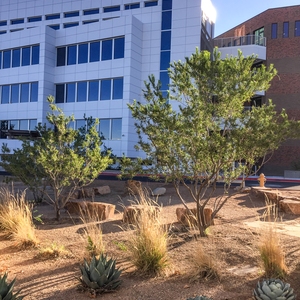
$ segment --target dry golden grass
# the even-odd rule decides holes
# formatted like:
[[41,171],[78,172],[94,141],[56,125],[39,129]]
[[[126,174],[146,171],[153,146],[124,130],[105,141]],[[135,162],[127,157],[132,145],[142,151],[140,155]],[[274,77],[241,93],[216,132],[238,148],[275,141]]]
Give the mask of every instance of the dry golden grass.
[[81,219],[84,225],[83,234],[86,252],[88,257],[97,256],[101,254],[105,252],[105,246],[103,240],[103,235],[99,216],[95,213],[91,214],[87,212],[86,214],[82,213],[81,215]]
[[[217,265],[216,258],[213,254],[206,252],[201,243],[201,241],[198,241],[197,246],[194,252],[192,257],[192,261],[194,266],[194,269],[191,278],[192,282],[202,278],[209,279],[214,279],[219,278]],[[207,241],[208,243],[208,239],[204,239]]]
[[25,193],[15,195],[5,188],[0,190],[0,227],[8,237],[12,239],[17,247],[23,247],[36,246],[38,242],[35,231],[35,229],[32,218],[32,209],[31,205],[26,202],[25,197]]
[[134,232],[128,242],[128,249],[131,255],[131,260],[139,272],[152,275],[163,273],[168,265],[168,258],[167,254],[168,238],[167,230],[162,224],[159,213],[157,213],[158,208],[156,202],[149,198],[146,191],[140,189],[138,197],[135,201],[136,204],[142,206],[143,208],[136,216],[135,225],[133,225]]
[[66,248],[62,245],[59,245],[55,243],[52,243],[51,245],[43,247],[40,247],[39,252],[39,257],[45,259],[51,259],[59,257],[69,257],[70,255],[69,251],[65,249]]
[[281,245],[280,237],[276,229],[276,223],[278,219],[278,213],[276,205],[266,200],[267,208],[264,214],[264,220],[268,222],[267,226],[262,231],[259,243],[259,250],[262,263],[266,278],[284,278],[287,272],[287,267],[285,263],[285,255],[283,249]]

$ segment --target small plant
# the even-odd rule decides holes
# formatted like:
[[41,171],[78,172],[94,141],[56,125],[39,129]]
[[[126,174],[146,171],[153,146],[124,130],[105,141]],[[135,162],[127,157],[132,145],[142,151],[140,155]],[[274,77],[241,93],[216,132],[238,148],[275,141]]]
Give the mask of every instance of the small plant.
[[39,255],[39,257],[46,259],[51,259],[59,257],[69,256],[69,251],[67,251],[63,245],[57,245],[56,243],[52,243],[51,245],[44,248],[40,248]]
[[168,263],[167,251],[168,237],[167,230],[161,223],[157,209],[157,203],[148,197],[145,191],[141,190],[139,192],[139,200],[136,200],[137,204],[143,207],[137,215],[133,227],[135,230],[132,236],[128,242],[128,248],[131,254],[131,259],[136,268],[143,273],[152,274],[157,274],[162,272],[167,267]]
[[0,299],[7,300],[22,300],[24,296],[18,296],[20,292],[21,291],[19,291],[14,294],[13,292],[15,281],[15,279],[9,284],[6,282],[8,274],[6,272],[2,277],[0,274]]
[[25,197],[25,193],[15,195],[7,189],[0,189],[0,227],[8,237],[12,239],[18,247],[25,247],[36,246],[38,242],[35,232],[32,215],[32,209],[31,205],[26,202]]
[[214,257],[206,252],[205,251],[200,243],[199,243],[193,254],[193,263],[195,267],[195,272],[193,275],[192,280],[196,280],[200,278],[213,279],[220,277],[218,275],[217,264]]
[[125,243],[123,242],[113,241],[113,242],[119,249],[123,251],[127,251],[128,249]]
[[121,282],[119,278],[121,274],[122,270],[119,270],[119,268],[116,268],[116,260],[110,258],[108,261],[106,255],[101,254],[98,260],[94,255],[92,258],[90,264],[85,260],[83,266],[80,267],[81,273],[81,278],[79,279],[84,288],[89,289],[91,292],[100,293],[108,292],[116,290],[120,286]]
[[205,296],[199,295],[201,296],[191,297],[193,298],[189,298],[186,300],[211,300],[213,299]]
[[285,262],[285,255],[280,243],[280,239],[277,233],[272,219],[276,221],[277,217],[277,211],[275,205],[271,205],[267,202],[266,218],[269,222],[266,229],[262,232],[260,240],[259,249],[260,255],[262,262],[264,271],[266,277],[273,278],[284,278],[287,272],[287,268]]
[[294,291],[293,290],[288,283],[285,283],[278,279],[266,279],[261,282],[261,284],[259,281],[255,290],[254,288],[253,295],[256,300],[292,300],[296,299],[296,295],[294,295]]

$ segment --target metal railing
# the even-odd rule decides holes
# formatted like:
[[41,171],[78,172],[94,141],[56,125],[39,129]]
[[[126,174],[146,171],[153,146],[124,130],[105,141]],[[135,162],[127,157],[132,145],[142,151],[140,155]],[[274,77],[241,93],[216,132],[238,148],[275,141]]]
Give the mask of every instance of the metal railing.
[[266,38],[264,37],[259,36],[255,35],[247,35],[245,36],[222,38],[214,39],[213,42],[213,47],[223,48],[224,47],[242,46],[251,45],[257,45],[266,47]]

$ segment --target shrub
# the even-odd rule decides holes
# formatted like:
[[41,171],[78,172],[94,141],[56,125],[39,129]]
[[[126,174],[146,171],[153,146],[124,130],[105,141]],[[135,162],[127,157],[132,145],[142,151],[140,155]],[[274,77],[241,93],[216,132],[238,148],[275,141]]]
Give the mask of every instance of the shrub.
[[63,245],[59,245],[55,243],[53,243],[49,246],[43,247],[40,248],[39,255],[40,258],[49,259],[51,259],[59,257],[66,257],[70,256],[70,254],[68,250],[67,251]]
[[143,273],[152,274],[157,274],[162,272],[168,264],[167,252],[168,236],[166,228],[161,223],[159,214],[157,212],[157,203],[149,198],[144,190],[140,190],[139,195],[139,200],[135,200],[137,204],[144,208],[136,215],[136,219],[134,227],[134,232],[128,243],[128,249],[131,254],[131,259],[136,268]]
[[25,193],[15,195],[5,188],[0,190],[0,227],[5,233],[5,234],[15,242],[16,246],[21,247],[36,246],[38,241],[35,232],[32,216],[32,209],[31,205],[26,202],[25,197]]

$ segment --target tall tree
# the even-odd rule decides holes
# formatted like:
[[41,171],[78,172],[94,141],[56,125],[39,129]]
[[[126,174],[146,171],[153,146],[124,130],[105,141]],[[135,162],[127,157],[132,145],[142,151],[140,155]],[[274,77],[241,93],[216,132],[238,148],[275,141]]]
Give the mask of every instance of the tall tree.
[[[260,107],[253,106],[251,111],[244,109],[244,105],[250,102],[256,91],[267,90],[276,71],[272,65],[268,68],[263,65],[259,68],[253,68],[255,57],[244,57],[241,52],[235,57],[230,57],[222,60],[216,48],[212,60],[210,52],[205,51],[201,52],[197,51],[184,61],[173,62],[169,70],[169,75],[171,82],[168,97],[164,97],[160,89],[160,82],[156,82],[154,76],[149,76],[149,81],[145,83],[144,97],[146,102],[134,101],[129,107],[136,122],[135,126],[139,137],[138,147],[156,162],[152,171],[154,175],[164,175],[167,180],[173,182],[177,193],[186,208],[187,204],[181,193],[182,186],[189,190],[191,199],[195,201],[197,208],[197,221],[201,237],[205,235],[205,230],[210,224],[205,222],[204,209],[213,199],[217,181],[224,180],[224,195],[217,197],[213,203],[212,219],[224,205],[231,195],[230,186],[233,180],[237,179],[241,174],[249,175],[253,167],[258,160],[278,148],[281,142],[291,136],[290,128],[299,124],[289,120],[284,110],[280,113],[276,113],[275,108],[271,101]],[[187,181],[193,182],[190,186]]]
[[[102,156],[100,147],[102,143],[96,127],[98,120],[94,120],[90,118],[85,118],[87,122],[86,127],[75,130],[69,126],[69,122],[74,121],[74,116],[66,117],[61,109],[54,104],[54,98],[50,96],[48,100],[51,111],[47,115],[47,120],[51,127],[39,124],[37,128],[40,134],[40,138],[23,142],[24,147],[15,150],[11,154],[15,161],[22,161],[23,164],[32,163],[35,169],[39,171],[38,173],[33,173],[33,176],[42,176],[43,180],[52,188],[49,192],[46,188],[44,192],[48,200],[54,207],[56,214],[56,218],[59,219],[61,210],[69,200],[75,190],[88,185],[94,181],[101,171],[105,170],[108,165],[111,161],[109,151]],[[22,180],[22,169],[18,169],[17,175],[12,168],[11,171]],[[11,161],[5,160],[6,156],[3,156],[4,162],[3,167],[9,166]]]

